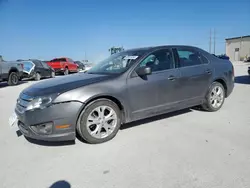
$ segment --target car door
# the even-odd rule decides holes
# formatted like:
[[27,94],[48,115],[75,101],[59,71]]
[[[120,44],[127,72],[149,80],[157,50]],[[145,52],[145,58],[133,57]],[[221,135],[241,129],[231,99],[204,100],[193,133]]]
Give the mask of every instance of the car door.
[[[180,75],[179,69],[175,69],[175,64],[173,56],[171,49],[161,49],[153,52],[149,55],[143,60],[142,60],[128,79],[127,81],[128,95],[131,114],[131,119],[134,120],[140,119],[154,115],[165,111],[173,107],[178,103],[179,99],[179,83],[178,79]],[[152,74],[142,78],[135,73],[138,68],[146,66],[152,69]]]
[[44,68],[41,62],[41,61],[36,60],[35,62],[34,60],[34,62],[36,66],[36,72],[40,72],[41,77],[46,77],[47,76],[47,72]]
[[180,79],[179,79],[181,86],[182,94],[180,97],[183,102],[190,103],[190,105],[194,105],[198,104],[202,100],[203,100],[211,82],[212,76],[212,71],[213,71],[207,59],[197,50],[193,48],[183,47],[179,47],[174,50],[174,52],[178,57],[178,65],[180,72]]

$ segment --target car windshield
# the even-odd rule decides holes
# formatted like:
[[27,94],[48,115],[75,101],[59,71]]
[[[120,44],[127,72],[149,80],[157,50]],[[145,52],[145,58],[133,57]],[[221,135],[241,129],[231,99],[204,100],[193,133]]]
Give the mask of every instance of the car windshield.
[[119,74],[123,73],[129,69],[138,59],[146,53],[146,51],[145,50],[141,50],[139,51],[125,51],[115,54],[112,55],[106,59],[94,65],[88,72],[90,74]]

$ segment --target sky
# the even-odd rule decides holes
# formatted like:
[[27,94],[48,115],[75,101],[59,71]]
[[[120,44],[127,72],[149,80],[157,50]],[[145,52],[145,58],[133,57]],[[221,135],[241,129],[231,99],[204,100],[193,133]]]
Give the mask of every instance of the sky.
[[91,61],[98,62],[109,55],[108,49],[113,46],[123,46],[125,49],[148,46],[179,44],[196,46],[208,51],[209,49],[209,43],[210,29],[215,29],[216,35],[216,54],[225,53],[225,38],[250,35],[250,0],[216,0],[134,0],[125,0],[121,1],[115,0],[0,0],[0,54],[4,59],[10,60],[36,58],[40,59],[49,60],[56,57],[69,57],[75,60],[83,60],[85,57]]

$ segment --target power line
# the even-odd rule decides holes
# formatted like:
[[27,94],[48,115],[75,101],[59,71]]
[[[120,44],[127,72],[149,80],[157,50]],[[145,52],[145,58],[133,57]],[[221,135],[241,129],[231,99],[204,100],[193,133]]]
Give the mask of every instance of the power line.
[[211,53],[211,37],[212,33],[210,28],[210,32],[209,43],[209,53]]
[[216,50],[215,48],[216,46],[216,41],[215,32],[215,28],[214,31],[214,55]]

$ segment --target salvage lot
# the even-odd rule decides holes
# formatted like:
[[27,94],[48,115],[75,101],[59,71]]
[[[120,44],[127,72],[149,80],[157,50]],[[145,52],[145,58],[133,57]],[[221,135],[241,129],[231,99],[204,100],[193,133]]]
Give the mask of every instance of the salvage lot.
[[28,187],[36,188],[47,187],[60,180],[68,181],[72,188],[77,187],[91,188],[104,187],[117,187],[121,188],[134,187],[193,187],[223,187],[227,188],[234,187],[249,187],[250,183],[250,104],[249,100],[250,86],[250,79],[247,75],[247,66],[241,63],[235,63],[236,82],[234,91],[226,101],[220,111],[213,113],[205,112],[193,109],[173,113],[126,125],[122,128],[114,139],[106,143],[97,145],[89,145],[77,140],[72,146],[67,143],[57,144],[46,144],[42,142],[31,143],[22,136],[18,138],[13,130],[8,125],[8,119],[14,109],[16,99],[21,90],[34,83],[33,81],[24,82],[18,86],[8,87],[3,82],[0,86],[0,107],[1,111],[0,120],[1,124],[0,131],[0,146],[1,152],[0,169],[0,187]]

